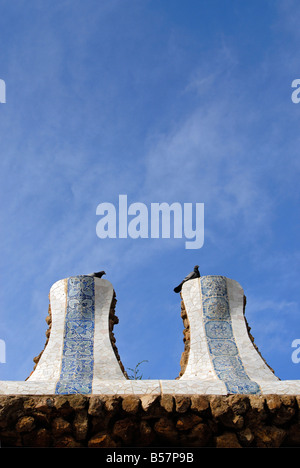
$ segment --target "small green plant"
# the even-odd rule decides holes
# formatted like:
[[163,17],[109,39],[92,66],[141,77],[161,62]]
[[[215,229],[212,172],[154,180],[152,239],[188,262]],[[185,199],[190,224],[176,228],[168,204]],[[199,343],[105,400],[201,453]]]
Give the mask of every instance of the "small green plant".
[[147,362],[149,362],[146,360],[142,360],[144,361],[141,361],[136,365],[134,369],[130,368],[126,368],[132,372],[132,373],[130,376],[128,373],[128,378],[131,380],[141,380],[143,376],[143,374],[140,374],[140,370],[139,367],[142,363]]

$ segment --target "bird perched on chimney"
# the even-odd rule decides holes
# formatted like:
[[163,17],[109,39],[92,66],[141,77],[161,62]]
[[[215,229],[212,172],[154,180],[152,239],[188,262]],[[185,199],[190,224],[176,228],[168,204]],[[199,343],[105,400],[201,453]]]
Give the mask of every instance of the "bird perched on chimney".
[[106,271],[102,271],[94,273],[93,273],[86,275],[88,276],[100,278],[107,273],[104,272]]
[[178,293],[181,291],[182,287],[183,284],[187,281],[192,279],[199,278],[200,276],[199,267],[197,264],[194,268],[193,272],[189,273],[178,286],[174,288],[174,292]]

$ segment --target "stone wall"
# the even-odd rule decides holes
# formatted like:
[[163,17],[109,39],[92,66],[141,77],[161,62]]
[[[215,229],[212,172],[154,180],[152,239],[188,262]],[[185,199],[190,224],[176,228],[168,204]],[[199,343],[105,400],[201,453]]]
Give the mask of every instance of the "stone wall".
[[[39,354],[39,355],[33,358],[34,365],[33,370],[31,373],[35,370],[42,355],[48,343],[50,336],[51,332],[52,320],[51,308],[51,304],[49,302],[48,310],[48,314],[45,320],[48,326],[48,330],[47,328],[45,335],[46,335],[46,341],[43,349]],[[26,381],[28,379],[31,374],[27,377]]]
[[0,396],[0,439],[2,447],[175,447],[300,447],[300,396],[282,395],[195,395],[191,396],[166,394],[161,396],[152,395],[136,396],[95,396],[72,395],[26,396]]
[[181,356],[180,363],[180,371],[179,375],[177,379],[181,377],[184,373],[186,368],[189,356],[190,348],[190,326],[187,314],[184,303],[184,302],[181,298],[181,316],[183,323],[184,328],[183,331],[183,335],[184,349]]
[[125,377],[128,379],[128,375],[124,367],[119,354],[118,349],[116,345],[116,339],[113,331],[115,324],[119,324],[119,320],[115,313],[116,303],[117,303],[116,294],[114,290],[113,292],[113,297],[110,309],[109,318],[109,331],[110,341],[117,360],[122,371]]

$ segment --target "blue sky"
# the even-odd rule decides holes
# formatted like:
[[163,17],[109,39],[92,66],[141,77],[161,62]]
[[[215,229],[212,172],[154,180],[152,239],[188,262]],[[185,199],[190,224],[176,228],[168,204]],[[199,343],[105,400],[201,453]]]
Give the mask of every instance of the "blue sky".
[[[0,364],[0,380],[24,380],[33,369],[32,359],[44,348],[49,289],[55,281],[73,275],[105,270],[116,291],[118,324],[114,330],[124,367],[132,369],[139,361],[148,360],[141,368],[144,378],[174,379],[179,373],[183,341],[180,299],[172,289],[198,263],[202,275],[223,275],[239,281],[247,297],[246,316],[257,344],[263,356],[281,379],[300,379],[300,365],[292,362],[292,341],[300,338],[299,303],[299,185],[300,106],[291,101],[291,82],[300,77],[300,4],[295,0],[276,1],[166,0],[4,1],[0,3],[0,78],[6,82],[6,104],[0,104],[1,230],[0,338],[6,342],[6,363]],[[129,202],[205,203],[205,243],[200,250],[186,250],[183,239],[99,239],[96,234],[96,207],[103,202],[117,203],[119,194],[126,194]]]

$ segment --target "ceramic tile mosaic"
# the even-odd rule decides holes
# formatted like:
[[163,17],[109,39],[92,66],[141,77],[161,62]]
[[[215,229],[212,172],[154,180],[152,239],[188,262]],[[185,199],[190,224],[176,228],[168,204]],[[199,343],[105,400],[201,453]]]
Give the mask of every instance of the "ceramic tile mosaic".
[[65,320],[64,343],[62,357],[60,378],[57,384],[55,393],[62,394],[67,394],[78,393],[87,394],[91,393],[93,377],[94,361],[94,334],[95,312],[94,278],[87,276],[77,276],[68,279],[67,288],[67,299]]
[[243,311],[244,309],[244,292],[241,286],[234,280],[226,278],[227,289],[227,293],[229,301],[231,323],[236,342],[238,347],[239,355],[243,363],[244,368],[250,379],[256,381],[262,389],[261,382],[267,380],[274,383],[279,381],[279,380],[270,369],[255,348],[249,337]]
[[64,332],[67,294],[67,280],[63,279],[53,284],[50,290],[49,298],[50,298],[52,321],[51,334],[47,345],[41,357],[35,370],[26,381],[26,384],[33,381],[37,381],[41,382],[46,381],[50,381],[56,383],[59,379],[61,367],[61,359],[63,347]]
[[244,291],[236,281],[220,276],[206,276],[186,282],[181,290],[190,327],[190,349],[187,366],[181,378],[174,380],[128,380],[124,377],[111,345],[109,333],[109,316],[113,295],[113,286],[107,280],[81,275],[57,281],[50,289],[50,296],[52,323],[50,338],[35,370],[26,381],[0,381],[0,394],[67,394],[74,393],[120,395],[131,394],[141,395],[178,394],[214,394],[225,395],[229,393],[300,394],[300,381],[280,381],[268,367],[255,348],[249,338],[243,312]]
[[107,280],[83,276],[77,276],[55,282],[50,291],[50,298],[52,318],[52,327],[49,341],[34,372],[25,383],[36,381],[42,382],[48,380],[54,382],[54,393],[93,393],[93,383],[100,379],[117,379],[123,382],[127,382],[117,361],[110,341],[108,329],[110,307],[113,296],[113,287]]
[[260,387],[256,382],[251,380],[246,372],[240,356],[233,332],[229,304],[229,299],[227,293],[227,285],[226,278],[221,276],[202,277],[200,281],[201,287],[203,310],[203,318],[207,342],[210,355],[215,371],[219,379],[223,381],[227,387],[228,393],[243,393],[252,394],[260,393]]
[[[191,341],[190,345],[191,349],[186,369],[181,379],[200,379],[213,383],[215,378],[223,381],[228,393],[261,393],[261,381],[267,380],[274,383],[279,379],[272,373],[255,349],[249,338],[243,313],[244,295],[243,289],[236,281],[220,276],[208,276],[185,283],[182,289],[182,294],[190,325]],[[214,386],[216,391],[216,382]]]
[[109,333],[109,315],[111,303],[112,303],[114,290],[110,282],[106,280],[95,278],[95,284],[94,288],[95,294],[95,327],[94,350],[94,380],[109,380],[107,379],[126,381],[126,379],[117,360],[111,344]]

